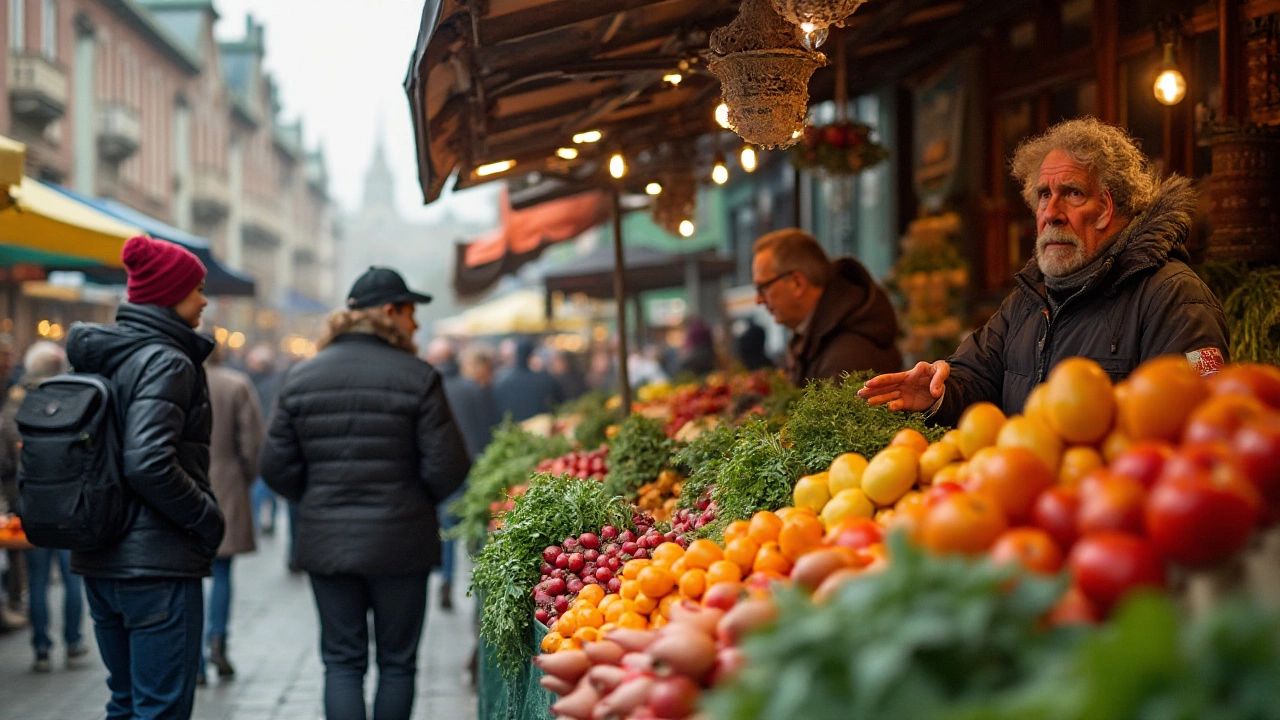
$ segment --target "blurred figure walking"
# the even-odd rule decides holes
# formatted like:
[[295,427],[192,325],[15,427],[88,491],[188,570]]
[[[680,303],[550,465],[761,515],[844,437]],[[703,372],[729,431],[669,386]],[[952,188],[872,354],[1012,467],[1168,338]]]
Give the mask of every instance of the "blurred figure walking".
[[[232,560],[235,555],[252,552],[255,548],[250,487],[257,475],[258,458],[264,437],[264,425],[257,393],[249,376],[223,365],[220,351],[215,351],[205,365],[213,416],[210,451],[210,479],[213,491],[226,520],[226,532],[213,563],[213,577],[207,604],[208,611],[204,637],[208,662],[214,665],[221,680],[234,677],[235,671],[227,656],[227,641],[233,590],[232,577]],[[203,664],[199,682],[204,683]]]

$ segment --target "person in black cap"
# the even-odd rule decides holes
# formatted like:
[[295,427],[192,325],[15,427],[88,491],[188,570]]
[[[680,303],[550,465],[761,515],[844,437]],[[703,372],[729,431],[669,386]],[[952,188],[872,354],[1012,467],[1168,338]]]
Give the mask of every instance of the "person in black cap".
[[284,377],[260,464],[261,476],[280,495],[300,504],[295,562],[310,575],[319,616],[321,653],[325,666],[325,713],[332,720],[367,717],[363,689],[368,662],[368,616],[372,611],[378,672],[373,718],[409,720],[415,693],[416,657],[425,617],[429,571],[441,561],[437,507],[461,485],[470,468],[467,450],[444,393],[441,375],[418,357],[413,341],[415,305],[431,301],[429,296],[408,290],[401,275],[387,268],[370,268],[352,287],[345,309],[332,313],[317,356],[291,368]]

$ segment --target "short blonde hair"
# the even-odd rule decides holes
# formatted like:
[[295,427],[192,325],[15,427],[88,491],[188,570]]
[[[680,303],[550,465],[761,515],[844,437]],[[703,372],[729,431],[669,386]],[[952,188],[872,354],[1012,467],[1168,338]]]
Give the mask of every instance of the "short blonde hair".
[[797,228],[788,228],[769,233],[759,238],[753,246],[753,254],[757,255],[766,251],[772,251],[774,269],[776,273],[800,272],[812,286],[823,288],[830,282],[834,274],[834,268],[826,253],[816,239],[812,235]]
[[1022,193],[1025,201],[1033,211],[1038,207],[1037,188],[1040,170],[1044,160],[1053,150],[1061,150],[1095,174],[1101,187],[1110,193],[1117,213],[1120,217],[1131,218],[1146,210],[1156,195],[1159,179],[1149,159],[1141,152],[1132,138],[1121,128],[1107,124],[1093,117],[1085,117],[1065,121],[1050,128],[1041,135],[1027,139],[1019,145],[1011,161],[1012,174],[1023,184]]

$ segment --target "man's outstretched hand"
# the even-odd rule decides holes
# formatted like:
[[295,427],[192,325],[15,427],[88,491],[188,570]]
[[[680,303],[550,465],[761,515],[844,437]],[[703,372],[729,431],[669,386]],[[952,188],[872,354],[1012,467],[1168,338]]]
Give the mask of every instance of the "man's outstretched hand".
[[927,411],[943,393],[944,384],[950,373],[950,366],[945,360],[932,363],[920,362],[909,371],[880,375],[868,380],[864,386],[857,394],[868,401],[873,407],[887,403],[889,409],[895,411]]

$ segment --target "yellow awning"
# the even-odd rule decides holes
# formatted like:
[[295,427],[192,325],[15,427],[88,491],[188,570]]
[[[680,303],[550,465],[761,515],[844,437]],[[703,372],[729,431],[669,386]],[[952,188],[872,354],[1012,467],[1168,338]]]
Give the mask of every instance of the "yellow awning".
[[0,144],[0,180],[7,196],[0,205],[0,245],[8,245],[95,262],[114,267],[122,267],[120,255],[124,242],[130,237],[143,234],[141,229],[121,222],[95,209],[24,176],[14,182],[19,175],[14,170],[22,168],[25,145],[4,137]]

